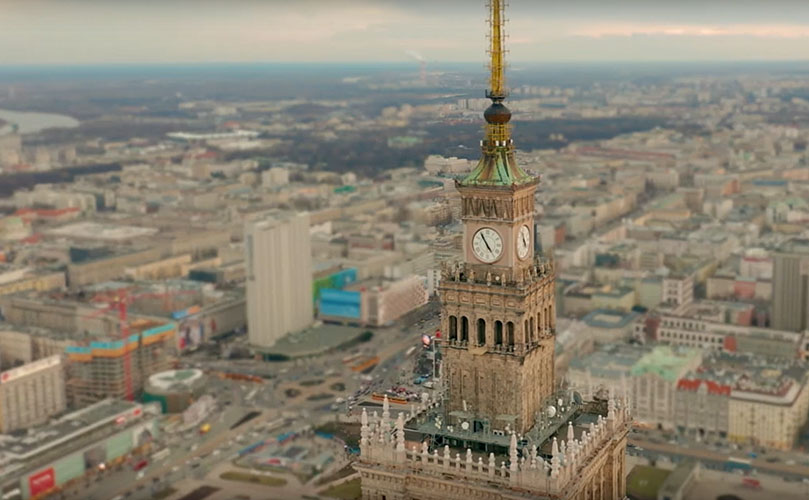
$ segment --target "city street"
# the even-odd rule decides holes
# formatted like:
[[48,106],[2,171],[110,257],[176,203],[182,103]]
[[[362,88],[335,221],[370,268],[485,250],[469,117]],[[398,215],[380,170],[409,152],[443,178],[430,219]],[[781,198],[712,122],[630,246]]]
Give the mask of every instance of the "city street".
[[[630,436],[628,442],[631,446],[628,452],[632,454],[642,455],[648,458],[657,458],[661,455],[678,460],[685,458],[693,458],[702,462],[707,467],[721,469],[730,457],[726,454],[695,447],[687,447],[666,443],[659,443]],[[760,458],[752,459],[751,464],[755,471],[765,472],[784,477],[793,477],[798,479],[809,478],[809,467],[801,464],[787,465],[786,463],[772,462]],[[745,457],[745,453],[739,453],[739,457]]]
[[[371,340],[348,351],[335,351],[318,357],[279,362],[244,360],[236,362],[212,359],[201,353],[182,359],[186,366],[207,367],[209,374],[206,393],[216,397],[217,409],[204,420],[212,426],[205,435],[199,435],[199,425],[178,433],[166,433],[156,437],[151,454],[164,448],[169,448],[169,454],[160,460],[152,462],[139,473],[126,464],[120,470],[104,473],[102,479],[66,492],[64,498],[106,500],[121,495],[129,498],[146,500],[169,486],[188,492],[204,483],[232,491],[235,487],[233,481],[220,480],[217,475],[227,468],[240,449],[267,436],[258,432],[262,425],[278,418],[281,408],[286,413],[298,413],[313,424],[334,420],[338,413],[344,413],[351,407],[356,408],[375,391],[383,392],[394,386],[408,387],[420,393],[427,389],[413,384],[414,363],[423,348],[421,341],[422,334],[434,334],[440,322],[432,306],[410,315],[406,320],[414,322],[412,326],[397,326],[375,330]],[[379,363],[367,376],[354,372],[343,360],[349,351],[379,357]],[[262,383],[221,378],[211,374],[217,371],[233,373],[249,373],[258,369],[273,376]],[[301,394],[293,398],[288,398],[283,389],[286,385],[324,379],[322,384],[314,386],[300,386]],[[311,396],[330,392],[329,386],[338,382],[345,388],[330,399],[306,399]],[[229,428],[250,411],[260,411],[261,415],[233,430]],[[363,388],[368,388],[365,397],[349,400]],[[245,485],[245,490],[267,490],[261,486]],[[414,355],[406,358],[403,354],[412,347],[417,347]],[[335,400],[342,397],[346,402],[336,405]]]

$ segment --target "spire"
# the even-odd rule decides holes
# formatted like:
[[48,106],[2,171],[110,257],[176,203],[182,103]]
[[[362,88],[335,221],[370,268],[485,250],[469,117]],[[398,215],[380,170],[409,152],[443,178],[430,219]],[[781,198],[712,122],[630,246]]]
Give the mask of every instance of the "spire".
[[491,30],[490,37],[490,87],[488,95],[491,99],[498,98],[501,100],[505,98],[505,72],[504,21],[504,12],[505,8],[504,1],[498,0],[490,0],[490,17],[489,21]]
[[509,449],[510,470],[514,473],[517,469],[518,452],[517,449],[517,441],[516,434],[512,431]]
[[402,413],[400,412],[397,419],[396,424],[396,448],[397,452],[405,452],[405,442],[404,421]]
[[362,448],[366,447],[368,443],[370,430],[368,420],[368,416],[365,408],[364,407],[361,416],[361,438],[360,443]]
[[461,185],[477,185],[508,186],[526,184],[534,181],[533,177],[529,175],[518,166],[514,156],[514,149],[510,131],[511,112],[503,103],[507,95],[505,84],[505,0],[489,0],[490,14],[489,23],[490,27],[489,40],[490,73],[489,86],[485,96],[493,102],[485,111],[484,116],[487,123],[485,139],[482,143],[482,157],[475,169],[461,181]]

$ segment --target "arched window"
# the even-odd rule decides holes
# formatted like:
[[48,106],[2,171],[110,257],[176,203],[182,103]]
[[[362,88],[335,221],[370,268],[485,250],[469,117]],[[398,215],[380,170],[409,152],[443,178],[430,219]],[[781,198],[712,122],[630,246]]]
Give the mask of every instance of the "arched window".
[[515,338],[514,331],[514,323],[510,321],[506,323],[506,341],[509,346],[513,346],[515,341],[514,336]]
[[480,318],[477,322],[477,345],[484,345],[486,342],[486,323],[484,319]]
[[495,329],[494,338],[494,345],[503,345],[503,323],[499,320],[495,322],[494,329]]
[[457,316],[451,315],[449,318],[449,340],[457,340],[458,332]]
[[461,319],[461,341],[466,342],[468,342],[469,338],[469,322],[467,317],[463,316]]
[[555,327],[555,318],[554,305],[552,304],[548,306],[548,328],[550,329],[554,329]]
[[535,326],[534,317],[532,316],[529,320],[529,329],[527,337],[531,340],[532,342],[534,338]]

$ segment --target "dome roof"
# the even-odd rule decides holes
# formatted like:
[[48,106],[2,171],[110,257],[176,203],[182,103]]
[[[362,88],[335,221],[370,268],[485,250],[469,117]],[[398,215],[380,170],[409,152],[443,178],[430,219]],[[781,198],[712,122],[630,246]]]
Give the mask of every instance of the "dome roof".
[[512,115],[510,110],[506,106],[499,102],[495,102],[484,111],[484,117],[488,124],[504,124],[509,122]]

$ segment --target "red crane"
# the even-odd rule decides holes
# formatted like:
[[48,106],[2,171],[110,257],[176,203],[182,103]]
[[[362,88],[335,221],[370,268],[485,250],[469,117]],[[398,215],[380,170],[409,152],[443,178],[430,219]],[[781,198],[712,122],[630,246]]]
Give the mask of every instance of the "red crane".
[[201,292],[197,290],[180,290],[157,293],[152,292],[135,294],[130,294],[128,288],[119,288],[119,289],[107,292],[100,293],[94,296],[91,300],[93,302],[103,302],[108,304],[106,307],[86,317],[93,318],[113,310],[117,310],[118,316],[120,337],[123,342],[124,348],[124,373],[125,391],[126,399],[130,401],[134,401],[134,393],[132,385],[131,362],[130,352],[127,346],[129,341],[130,331],[127,319],[128,306],[137,299],[142,298],[162,298],[165,300],[175,295],[186,294],[195,294]]

